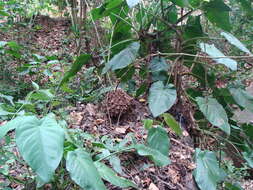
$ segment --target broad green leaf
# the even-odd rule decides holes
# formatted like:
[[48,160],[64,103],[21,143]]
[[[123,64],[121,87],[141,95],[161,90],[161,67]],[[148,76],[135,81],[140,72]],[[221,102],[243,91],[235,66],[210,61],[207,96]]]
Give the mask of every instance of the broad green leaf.
[[107,63],[106,63],[104,68],[103,69],[102,74],[104,74],[110,70],[115,71],[115,70],[124,68],[131,64],[136,59],[140,46],[141,45],[137,42],[134,42],[117,54]]
[[168,156],[169,151],[170,143],[168,136],[167,131],[160,126],[155,127],[157,128],[152,127],[154,128],[149,129],[148,133],[147,142],[148,147],[149,147],[156,150],[160,151],[163,155]]
[[[201,43],[200,46],[201,50],[206,53],[210,56],[213,57],[211,58],[217,62],[217,63],[222,64],[226,66],[232,70],[237,70],[237,62],[234,60],[229,58],[225,58],[227,57],[219,50],[213,45],[215,44],[210,45],[205,43]],[[223,57],[221,58],[215,58],[217,57]]]
[[32,99],[37,100],[48,101],[53,99],[54,97],[54,96],[50,91],[50,89],[44,89],[39,90],[34,93],[29,97]]
[[94,164],[89,154],[81,149],[76,149],[78,150],[68,152],[66,162],[66,167],[70,174],[72,180],[76,182],[79,186],[86,190],[106,190],[106,188]]
[[134,7],[136,5],[141,1],[139,0],[126,0],[127,3],[130,8]]
[[176,134],[181,136],[182,134],[182,130],[179,124],[178,123],[171,114],[167,113],[164,113],[163,116],[165,122]]
[[158,82],[153,83],[150,89],[149,95],[148,99],[149,107],[154,117],[156,117],[167,111],[172,107],[176,100],[177,95],[174,86],[171,84],[165,86],[162,81],[158,81]]
[[229,125],[227,116],[226,112],[222,106],[216,99],[207,97],[205,98],[201,97],[197,97],[196,100],[199,107],[201,111],[205,116],[210,123],[215,126],[218,127],[229,135],[230,135],[230,125]]
[[250,167],[253,168],[253,151],[249,152],[244,152],[242,153],[244,158],[247,162]]
[[171,0],[173,3],[181,7],[188,7],[189,5],[189,0]]
[[205,15],[208,19],[211,22],[216,26],[227,31],[230,31],[232,27],[230,23],[229,15],[229,11],[232,10],[222,1],[224,0],[211,0],[207,3],[204,3],[204,5],[202,8],[204,11]]
[[16,141],[19,151],[24,159],[28,164],[36,173],[41,180],[45,183],[49,182],[53,175],[55,170],[58,166],[61,160],[63,153],[64,134],[64,130],[60,127],[55,119],[51,114],[41,119],[36,118],[35,116],[31,117],[27,116],[24,121],[20,122],[16,129]]
[[219,165],[214,152],[208,151],[201,151],[200,149],[196,149],[195,156],[196,168],[193,173],[195,180],[197,183],[198,187],[202,190],[216,190],[217,184],[218,183],[224,180],[224,179],[226,175],[223,169],[219,168]]
[[149,67],[151,71],[152,72],[167,71],[168,71],[169,67],[168,63],[166,62],[165,58],[161,57],[157,57],[159,56],[155,57],[151,60],[151,62]]
[[108,167],[104,164],[100,162],[94,162],[95,165],[101,177],[105,180],[116,186],[120,187],[121,188],[125,188],[132,187],[137,189],[137,188],[136,184],[135,184],[129,180],[122,177],[119,177],[112,169]]
[[4,137],[8,132],[15,129],[20,125],[22,125],[22,123],[26,123],[25,122],[30,120],[34,118],[34,116],[19,116],[14,119],[1,126],[0,127],[0,139]]
[[84,54],[80,55],[72,65],[70,70],[64,74],[64,76],[60,84],[61,87],[63,84],[68,82],[70,78],[76,75],[79,70],[80,70],[83,65],[88,63],[92,56],[88,54]]
[[170,160],[169,160],[168,156],[163,155],[160,151],[153,149],[142,144],[137,144],[132,148],[135,148],[136,149],[138,154],[142,156],[146,156],[150,158],[157,166],[165,166],[169,164],[170,164]]
[[240,42],[242,41],[239,41],[236,37],[231,34],[226,32],[222,32],[221,35],[225,37],[230,43],[238,48],[242,51],[244,52],[252,55],[252,53],[244,46],[245,45]]
[[244,108],[252,112],[253,112],[253,96],[246,91],[240,88],[229,88],[229,90],[237,104],[238,104]]
[[6,16],[6,17],[10,16],[9,13],[8,13],[5,11],[0,10],[0,16]]

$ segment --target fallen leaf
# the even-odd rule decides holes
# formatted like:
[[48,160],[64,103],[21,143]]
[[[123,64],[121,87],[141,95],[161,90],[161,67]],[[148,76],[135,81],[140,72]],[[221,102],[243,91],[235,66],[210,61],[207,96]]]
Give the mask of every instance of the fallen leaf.
[[148,189],[149,190],[159,190],[159,188],[153,183],[151,183]]

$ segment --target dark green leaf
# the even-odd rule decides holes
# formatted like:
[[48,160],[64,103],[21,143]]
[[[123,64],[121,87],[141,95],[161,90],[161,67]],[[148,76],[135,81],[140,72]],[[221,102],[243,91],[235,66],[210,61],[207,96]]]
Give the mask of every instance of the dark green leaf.
[[188,7],[189,5],[189,1],[187,0],[171,0],[172,2],[181,7]]
[[164,120],[166,123],[176,134],[181,136],[182,134],[182,130],[179,124],[178,123],[171,114],[167,113],[165,113],[163,114]]
[[61,87],[63,84],[68,82],[70,78],[76,75],[79,70],[80,70],[83,65],[89,63],[87,62],[91,59],[91,55],[87,54],[84,54],[80,55],[72,65],[70,70],[64,74],[64,76],[60,84]]
[[149,68],[151,71],[152,72],[167,71],[168,71],[169,67],[168,63],[166,62],[165,58],[157,56],[158,57],[154,57],[151,61]]
[[157,128],[153,128],[149,129],[148,133],[147,142],[148,147],[153,148],[151,149],[159,150],[163,155],[168,156],[169,151],[170,143],[168,136],[167,131],[160,126],[155,127]]
[[232,27],[231,26],[229,18],[229,14],[230,8],[222,1],[224,0],[210,0],[208,3],[204,3],[203,9],[205,14],[209,21],[213,23],[216,26],[227,31],[230,31]]

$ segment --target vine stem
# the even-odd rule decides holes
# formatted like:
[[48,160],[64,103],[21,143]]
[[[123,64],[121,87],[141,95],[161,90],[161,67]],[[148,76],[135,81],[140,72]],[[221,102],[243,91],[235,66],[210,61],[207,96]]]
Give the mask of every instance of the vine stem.
[[117,154],[124,152],[128,152],[132,150],[133,149],[135,148],[131,146],[131,147],[126,148],[124,149],[120,149],[122,150],[116,151],[114,152],[109,155],[103,157],[97,160],[96,162],[99,162],[108,158]]

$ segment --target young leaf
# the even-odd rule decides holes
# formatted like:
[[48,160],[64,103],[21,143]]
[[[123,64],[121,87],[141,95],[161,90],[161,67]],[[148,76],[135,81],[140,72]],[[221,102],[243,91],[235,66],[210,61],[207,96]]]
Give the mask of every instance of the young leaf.
[[60,84],[61,87],[63,84],[68,82],[70,78],[76,75],[79,70],[80,70],[83,65],[88,63],[88,62],[91,58],[92,56],[88,54],[84,54],[80,55],[72,65],[70,70],[64,74],[64,76]]
[[[210,56],[213,57],[212,59],[216,61],[217,63],[222,64],[226,66],[232,70],[234,71],[237,70],[237,62],[234,60],[229,58],[225,58],[227,57],[215,47],[214,44],[210,45],[205,43],[201,43],[200,46],[201,50],[206,53]],[[221,58],[215,58],[216,57],[223,57]]]
[[229,88],[229,90],[237,104],[238,104],[244,108],[245,108],[250,111],[253,112],[253,96],[246,91],[240,88],[236,89],[237,88]]
[[200,149],[196,149],[195,156],[195,161],[197,166],[193,173],[195,179],[199,188],[202,190],[216,190],[217,183],[223,181],[226,175],[226,174],[223,169],[219,168],[219,165],[217,161],[216,157],[214,153],[210,151],[201,151]]
[[142,144],[137,144],[132,147],[136,149],[138,154],[142,156],[147,156],[153,161],[154,161],[157,166],[165,166],[169,164],[170,164],[170,160],[169,160],[168,156],[163,155],[161,152],[155,149],[153,149]]
[[120,187],[121,188],[125,188],[132,187],[137,189],[137,188],[136,184],[135,184],[129,180],[122,177],[119,177],[112,169],[108,167],[104,164],[100,162],[94,162],[95,165],[101,177],[105,180],[116,186]]
[[71,179],[77,183],[78,185],[84,189],[89,190],[106,190],[106,188],[94,164],[89,154],[81,149],[76,149],[78,150],[68,152],[66,162],[66,167],[67,169],[70,173]]
[[179,124],[178,123],[171,114],[167,113],[164,113],[163,116],[165,122],[177,135],[181,136],[182,134],[182,130]]
[[124,68],[131,64],[136,58],[140,47],[140,45],[138,42],[134,42],[117,54],[107,63],[106,63],[104,68],[103,69],[102,74],[104,74],[110,70],[115,71],[115,70]]
[[127,3],[130,8],[134,7],[136,5],[141,1],[139,0],[126,0]]
[[205,98],[201,97],[197,97],[196,100],[199,107],[201,111],[205,116],[210,123],[215,126],[218,127],[229,135],[230,135],[230,125],[229,125],[227,116],[226,112],[222,106],[216,99],[207,97]]
[[241,43],[236,37],[231,34],[226,32],[222,32],[221,35],[225,37],[230,43],[238,48],[242,51],[244,52],[252,55],[250,51],[244,46],[245,45]]
[[19,150],[21,154],[24,159],[28,164],[36,173],[41,180],[45,183],[49,182],[53,175],[55,170],[59,164],[61,160],[63,153],[64,134],[64,130],[60,127],[55,119],[51,116],[53,115],[49,115],[41,119],[34,117],[28,117],[16,127],[16,142]]
[[172,107],[176,100],[177,95],[174,86],[171,84],[165,86],[162,81],[158,81],[158,82],[153,83],[150,89],[150,91],[148,99],[149,107],[154,117],[156,117],[167,111]]
[[169,151],[170,143],[168,136],[167,131],[160,126],[155,127],[157,128],[153,128],[149,129],[148,133],[147,142],[148,147],[153,148],[151,149],[159,150],[163,155],[168,156]]
[[34,93],[29,97],[32,99],[37,100],[48,101],[53,99],[54,97],[54,96],[50,91],[50,89],[43,89],[39,90]]

